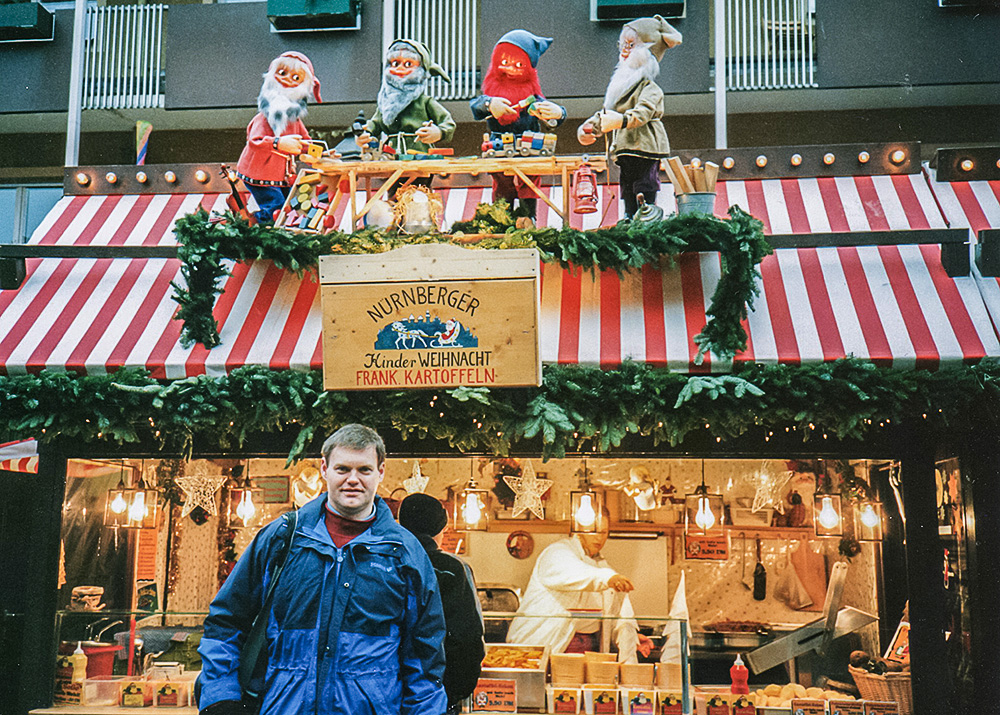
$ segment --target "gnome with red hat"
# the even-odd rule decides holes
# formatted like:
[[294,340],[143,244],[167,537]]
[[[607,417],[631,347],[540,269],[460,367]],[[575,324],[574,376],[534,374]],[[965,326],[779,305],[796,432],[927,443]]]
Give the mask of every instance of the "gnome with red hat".
[[266,73],[258,99],[258,113],[247,127],[247,142],[237,165],[237,174],[249,189],[259,208],[256,217],[259,223],[272,223],[274,214],[282,207],[290,188],[289,165],[290,157],[300,155],[309,136],[301,120],[306,114],[307,98],[311,95],[317,102],[321,102],[320,83],[316,76],[311,62],[304,54],[289,51],[284,53],[272,61]]
[[[522,29],[515,29],[503,35],[494,47],[489,68],[483,80],[482,94],[469,102],[474,118],[478,120],[486,119],[492,138],[508,132],[519,136],[527,131],[541,131],[540,121],[545,123],[547,131],[560,124],[567,117],[565,108],[545,99],[541,91],[536,68],[539,58],[553,42],[552,38],[541,37]],[[515,197],[520,200],[520,205],[530,217],[534,219],[537,200],[535,193],[517,178],[499,173],[493,173],[493,199],[505,198],[513,205]],[[537,176],[528,178],[537,183]]]

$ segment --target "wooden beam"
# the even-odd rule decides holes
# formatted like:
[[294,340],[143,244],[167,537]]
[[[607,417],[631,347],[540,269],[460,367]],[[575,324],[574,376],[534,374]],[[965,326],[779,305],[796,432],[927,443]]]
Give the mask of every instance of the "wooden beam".
[[549,197],[544,194],[535,183],[518,168],[513,168],[512,171],[517,176],[531,189],[535,192],[537,196],[547,203],[554,211],[562,217],[564,224],[568,224],[568,211],[564,212],[551,201]]

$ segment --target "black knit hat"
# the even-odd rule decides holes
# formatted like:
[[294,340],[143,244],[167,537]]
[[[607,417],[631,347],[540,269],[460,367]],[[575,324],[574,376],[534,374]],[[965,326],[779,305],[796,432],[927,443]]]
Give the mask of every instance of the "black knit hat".
[[408,496],[401,503],[398,515],[398,522],[405,528],[415,534],[422,534],[433,537],[440,533],[448,523],[447,511],[438,499],[422,493],[416,493]]

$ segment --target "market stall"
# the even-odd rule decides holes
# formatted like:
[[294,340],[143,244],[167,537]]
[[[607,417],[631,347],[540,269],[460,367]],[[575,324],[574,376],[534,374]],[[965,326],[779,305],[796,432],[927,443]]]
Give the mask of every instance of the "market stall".
[[[782,247],[760,262],[759,295],[742,326],[750,342],[734,356],[699,341],[725,270],[715,251],[677,252],[675,266],[645,257],[628,273],[602,256],[593,275],[549,261],[542,264],[538,329],[543,378],[538,388],[324,392],[318,369],[322,364],[320,286],[261,259],[235,263],[213,308],[221,346],[187,343],[169,284],[186,270],[175,257],[29,257],[23,286],[0,293],[4,409],[40,401],[60,406],[40,424],[4,422],[11,439],[40,431],[39,482],[57,496],[60,532],[47,535],[53,586],[63,563],[66,581],[58,590],[61,683],[61,697],[92,701],[61,712],[102,712],[130,695],[147,707],[183,707],[200,619],[218,584],[259,525],[323,490],[311,458],[329,428],[354,419],[372,422],[390,437],[390,460],[383,498],[424,490],[455,508],[472,487],[485,490],[483,529],[453,520],[452,544],[496,593],[524,593],[539,552],[574,530],[573,492],[595,494],[611,513],[607,560],[635,582],[632,617],[657,646],[639,671],[579,667],[578,659],[522,656],[537,699],[513,705],[523,711],[578,706],[596,703],[679,702],[683,711],[727,700],[729,671],[738,652],[751,667],[750,653],[822,618],[835,563],[850,564],[838,602],[879,621],[839,634],[837,614],[822,656],[813,647],[750,677],[754,704],[789,709],[794,698],[834,700],[882,677],[876,663],[889,657],[907,598],[916,672],[946,674],[950,664],[932,659],[942,547],[959,553],[944,586],[960,606],[948,662],[967,663],[970,519],[963,467],[985,469],[968,436],[1000,348],[974,277],[947,275],[937,246]],[[831,231],[859,231],[849,199],[870,190],[883,201],[882,222],[866,217],[871,232],[932,230],[943,223],[921,174],[769,180],[735,177],[719,185],[719,195],[747,197],[748,208],[767,217],[768,228],[818,231],[824,215]],[[184,176],[175,194],[103,194],[68,176],[69,194],[37,230],[32,245],[49,249],[140,244],[172,248],[171,227],[197,207],[223,209],[225,189],[200,194]],[[503,647],[517,604],[486,609],[494,645]],[[690,623],[678,661],[662,660],[670,624]],[[894,218],[891,209],[916,200],[925,219]],[[469,186],[444,187],[471,219]],[[913,711],[936,697],[914,677]],[[207,217],[183,220],[180,231],[210,231]],[[128,521],[139,492],[144,499],[137,525]],[[622,617],[569,614],[605,624]],[[823,526],[830,508],[842,531]],[[163,507],[146,522],[146,503]],[[868,525],[866,504],[882,514]],[[798,194],[804,214],[787,209]],[[511,698],[509,684],[493,695]]]

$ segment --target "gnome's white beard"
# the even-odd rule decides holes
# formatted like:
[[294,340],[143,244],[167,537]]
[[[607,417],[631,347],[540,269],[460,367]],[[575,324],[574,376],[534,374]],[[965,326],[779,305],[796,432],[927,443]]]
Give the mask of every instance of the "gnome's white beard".
[[420,96],[425,93],[428,76],[425,67],[421,66],[414,69],[409,75],[401,79],[389,73],[388,69],[384,72],[382,84],[377,97],[377,106],[381,113],[383,122],[387,126],[392,125],[401,112]]
[[647,46],[635,47],[626,59],[620,59],[609,82],[604,99],[604,109],[613,110],[620,99],[628,93],[642,80],[654,80],[658,75],[660,70],[659,63]]
[[269,75],[265,75],[265,80],[258,98],[258,109],[260,113],[264,114],[275,135],[279,137],[290,123],[307,115],[306,99],[310,93],[312,84],[310,80],[291,88],[285,88]]

